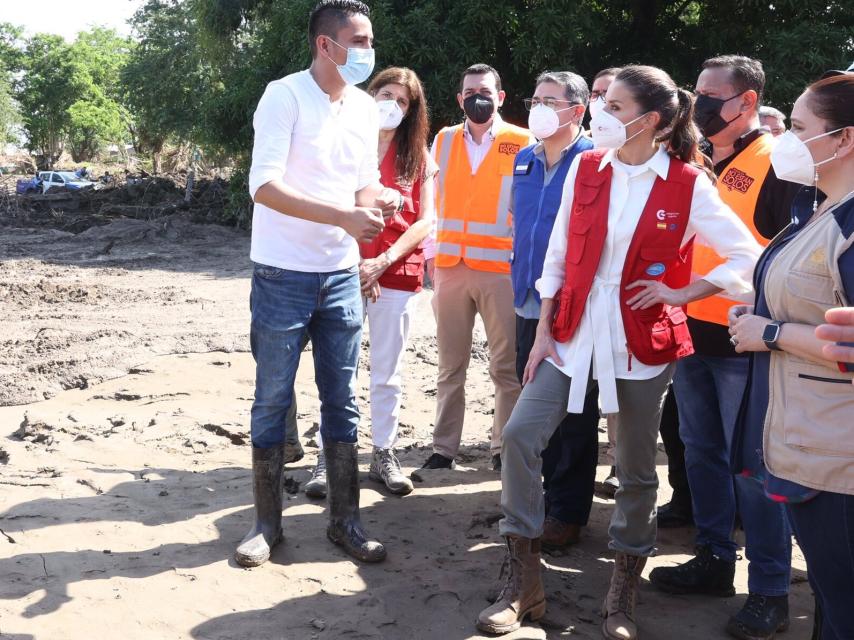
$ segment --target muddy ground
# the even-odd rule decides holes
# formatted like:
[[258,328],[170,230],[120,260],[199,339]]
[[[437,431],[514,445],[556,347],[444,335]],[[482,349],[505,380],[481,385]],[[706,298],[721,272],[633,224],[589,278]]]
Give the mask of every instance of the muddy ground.
[[[301,431],[308,456],[289,471],[284,519],[286,540],[267,565],[249,571],[235,566],[231,552],[252,520],[248,428],[255,370],[248,349],[249,236],[223,227],[196,224],[176,215],[150,221],[121,219],[74,234],[51,228],[0,227],[0,636],[2,640],[88,640],[97,636],[130,639],[296,639],[309,638],[458,639],[479,637],[472,624],[497,582],[503,552],[497,530],[500,481],[488,468],[487,438],[492,400],[482,333],[471,364],[464,450],[458,471],[435,473],[406,498],[393,497],[367,478],[369,419],[362,424],[362,519],[389,546],[389,560],[378,566],[357,565],[324,539],[325,509],[298,492],[314,461],[317,412],[310,354],[303,358],[298,383]],[[544,556],[549,609],[543,625],[526,625],[510,638],[599,638],[599,608],[613,566],[605,532],[614,502],[598,497],[581,543],[563,554]],[[436,354],[429,290],[421,294],[408,360],[399,457],[407,471],[418,467],[427,456],[435,404]],[[674,597],[657,593],[644,581],[638,613],[643,639],[723,639],[726,618],[740,607],[746,592],[746,562],[738,562],[737,597],[730,599]],[[791,639],[809,638],[811,602],[801,554],[795,549]],[[692,550],[692,530],[661,531],[659,553],[646,570],[684,560]],[[360,368],[360,402],[367,407],[367,367]],[[660,478],[666,479],[663,453],[659,460]],[[670,492],[665,482],[659,497],[664,502]],[[599,479],[608,471],[600,459]]]

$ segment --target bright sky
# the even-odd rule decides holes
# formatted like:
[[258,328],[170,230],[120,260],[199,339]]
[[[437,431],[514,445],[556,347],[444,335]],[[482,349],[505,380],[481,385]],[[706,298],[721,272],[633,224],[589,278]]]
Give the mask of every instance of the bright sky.
[[68,41],[73,41],[78,32],[95,25],[114,28],[122,34],[129,34],[130,30],[126,22],[145,0],[0,0],[0,22],[8,22],[25,28],[27,35],[38,33],[50,33],[62,35]]

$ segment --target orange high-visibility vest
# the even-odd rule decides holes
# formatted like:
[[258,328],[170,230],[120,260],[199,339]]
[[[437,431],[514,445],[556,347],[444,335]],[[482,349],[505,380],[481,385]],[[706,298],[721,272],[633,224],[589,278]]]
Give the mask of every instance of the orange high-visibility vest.
[[437,135],[433,152],[439,167],[436,189],[437,233],[437,253],[434,264],[438,267],[452,267],[462,260],[469,267],[476,270],[509,274],[512,245],[512,222],[510,212],[510,199],[515,157],[518,151],[529,144],[532,139],[528,131],[502,121],[496,124],[497,134],[477,171],[473,176],[465,142],[463,125],[443,128]]
[[[718,178],[717,187],[720,197],[736,214],[745,224],[763,248],[769,242],[757,232],[754,222],[754,216],[761,188],[771,167],[770,156],[773,145],[773,137],[769,134],[762,134],[737,155]],[[727,314],[732,306],[742,303],[720,295],[716,295],[688,304],[687,313],[691,318],[723,325],[728,325]],[[693,246],[693,280],[701,278],[726,261],[698,239]]]

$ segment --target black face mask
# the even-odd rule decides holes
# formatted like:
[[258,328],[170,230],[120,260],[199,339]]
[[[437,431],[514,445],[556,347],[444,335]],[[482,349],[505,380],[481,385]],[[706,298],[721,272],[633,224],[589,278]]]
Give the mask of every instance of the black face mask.
[[720,114],[724,104],[742,95],[742,92],[727,99],[716,98],[705,95],[698,95],[696,99],[695,106],[694,120],[705,138],[716,135],[722,131],[732,122],[741,117],[741,112],[734,118],[728,121],[723,118]]
[[466,98],[463,102],[463,108],[466,115],[471,121],[477,124],[484,124],[489,121],[495,110],[493,100],[477,93]]

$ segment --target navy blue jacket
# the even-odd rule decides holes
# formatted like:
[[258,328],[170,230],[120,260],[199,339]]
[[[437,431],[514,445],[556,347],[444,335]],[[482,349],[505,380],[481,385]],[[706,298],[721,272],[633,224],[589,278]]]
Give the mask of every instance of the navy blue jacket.
[[512,194],[513,230],[513,253],[511,261],[511,274],[514,293],[514,307],[523,307],[528,290],[534,290],[535,299],[540,302],[539,294],[535,288],[536,281],[541,277],[546,253],[551,233],[561,201],[566,175],[575,157],[582,152],[593,148],[592,140],[581,136],[559,162],[548,186],[544,186],[546,170],[544,162],[534,154],[535,145],[527,146],[518,153],[515,160]]

